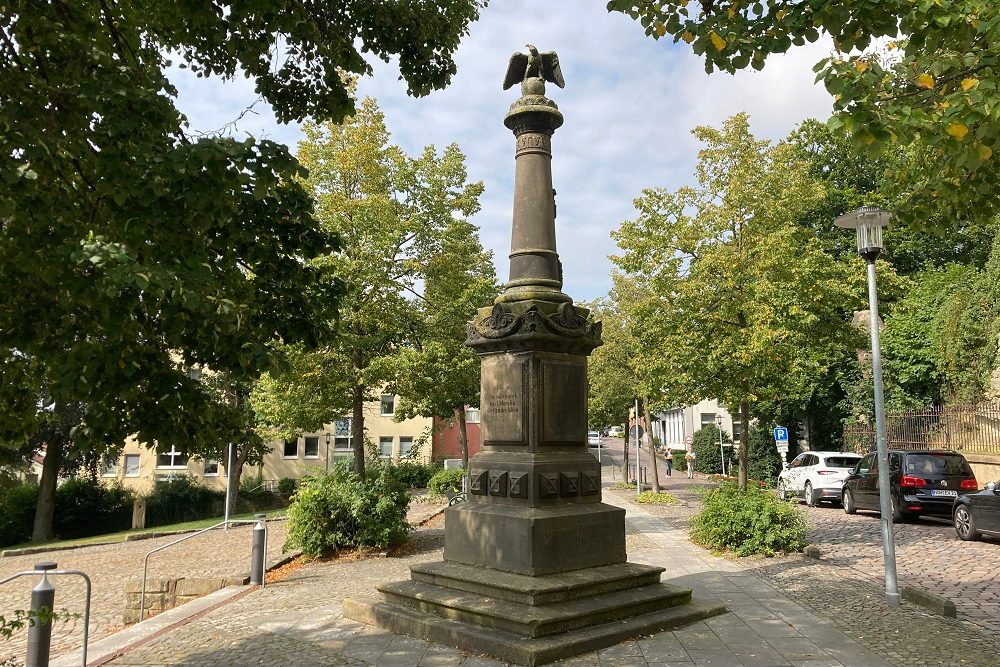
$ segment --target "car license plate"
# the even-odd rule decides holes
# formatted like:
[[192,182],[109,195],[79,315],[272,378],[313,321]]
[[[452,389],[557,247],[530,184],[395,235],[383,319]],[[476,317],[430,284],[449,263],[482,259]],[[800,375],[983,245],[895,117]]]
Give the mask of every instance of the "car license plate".
[[931,490],[931,495],[936,496],[957,497],[957,491],[951,490]]

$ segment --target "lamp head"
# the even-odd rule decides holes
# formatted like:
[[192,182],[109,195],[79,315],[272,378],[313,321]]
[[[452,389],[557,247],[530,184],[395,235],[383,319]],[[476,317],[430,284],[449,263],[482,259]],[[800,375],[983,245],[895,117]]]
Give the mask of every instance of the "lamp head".
[[858,251],[859,255],[872,263],[883,250],[882,228],[886,226],[893,216],[891,212],[871,206],[863,206],[856,210],[845,214],[835,219],[834,224],[842,228],[852,228],[856,230]]

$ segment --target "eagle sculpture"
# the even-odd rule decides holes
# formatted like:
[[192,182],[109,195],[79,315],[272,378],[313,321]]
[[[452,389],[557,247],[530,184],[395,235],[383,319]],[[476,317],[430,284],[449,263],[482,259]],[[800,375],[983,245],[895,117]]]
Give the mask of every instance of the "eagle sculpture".
[[553,52],[539,53],[535,46],[527,43],[528,56],[518,51],[511,56],[503,85],[504,90],[508,89],[514,85],[529,78],[538,77],[555,84],[562,89],[566,86],[560,67],[557,54]]

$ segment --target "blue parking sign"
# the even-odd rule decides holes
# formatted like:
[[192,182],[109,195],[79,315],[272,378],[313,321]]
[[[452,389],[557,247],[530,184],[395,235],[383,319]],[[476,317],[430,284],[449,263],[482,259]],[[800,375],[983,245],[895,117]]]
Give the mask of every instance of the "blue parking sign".
[[775,427],[773,431],[776,442],[788,442],[788,429],[785,427]]

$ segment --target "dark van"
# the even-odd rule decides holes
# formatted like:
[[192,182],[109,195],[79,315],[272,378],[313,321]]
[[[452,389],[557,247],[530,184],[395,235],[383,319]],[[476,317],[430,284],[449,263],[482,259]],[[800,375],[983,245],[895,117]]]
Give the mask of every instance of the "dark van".
[[[971,467],[962,455],[952,451],[888,451],[893,522],[923,515],[931,515],[951,517],[955,499],[958,495],[976,491],[979,487]],[[844,482],[842,500],[845,512],[852,515],[858,510],[880,511],[877,454],[872,452],[863,457]]]

